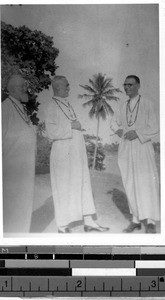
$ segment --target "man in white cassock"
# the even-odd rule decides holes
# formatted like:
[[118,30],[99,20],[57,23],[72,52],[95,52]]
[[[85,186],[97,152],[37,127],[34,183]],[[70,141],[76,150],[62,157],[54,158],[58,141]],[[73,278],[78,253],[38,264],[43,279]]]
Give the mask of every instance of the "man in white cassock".
[[149,101],[139,95],[140,79],[134,75],[130,75],[125,78],[124,87],[126,93],[129,97],[129,99],[123,103],[121,103],[112,120],[111,128],[121,139],[119,146],[118,158],[118,162],[125,190],[127,195],[130,212],[132,215],[132,221],[124,231],[124,232],[128,233],[132,232],[136,229],[141,229],[141,221],[144,221],[146,233],[156,233],[156,221],[160,220],[159,186],[158,174],[157,171],[153,146],[151,140],[159,131],[158,125],[156,119],[151,101]]
[[70,88],[67,79],[63,76],[56,76],[52,81],[52,85],[54,96],[48,105],[46,113],[45,123],[48,136],[53,142],[52,145],[50,159],[50,171],[52,191],[55,210],[55,218],[59,233],[67,233],[71,232],[71,223],[82,220],[84,221],[84,228],[85,232],[95,231],[102,232],[107,231],[109,228],[99,226],[93,219],[93,215],[96,214],[96,211],[92,193],[90,178],[88,167],[86,149],[83,135],[81,129],[81,125],[76,116],[74,110],[67,99]]
[[9,94],[8,98],[2,103],[2,141],[3,163],[3,229],[5,233],[28,233],[30,229],[33,201],[35,166],[35,159],[36,137],[32,124],[30,122],[23,104],[28,102],[27,88],[27,84],[24,78],[20,75],[14,75],[9,79],[7,89],[8,87]]

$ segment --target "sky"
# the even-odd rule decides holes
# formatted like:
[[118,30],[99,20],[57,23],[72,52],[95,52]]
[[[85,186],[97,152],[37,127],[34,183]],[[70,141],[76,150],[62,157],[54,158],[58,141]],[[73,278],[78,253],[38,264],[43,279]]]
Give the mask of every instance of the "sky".
[[[56,72],[56,75],[65,75],[70,83],[70,101],[76,111],[83,128],[90,134],[96,134],[96,120],[90,120],[88,114],[89,108],[84,109],[82,105],[84,101],[78,98],[78,94],[84,93],[84,91],[79,85],[85,85],[94,74],[101,73],[113,79],[113,86],[119,88],[124,92],[115,96],[120,96],[120,102],[127,98],[126,97],[122,86],[126,76],[133,73],[141,78],[141,86],[140,93],[151,100],[153,102],[158,119],[159,119],[160,95],[160,67],[163,67],[159,64],[160,54],[160,38],[159,9],[157,4],[152,3],[144,4],[130,3],[132,4],[112,4],[111,2],[107,4],[53,4],[34,4],[18,6],[1,5],[1,20],[16,27],[25,25],[32,30],[39,30],[48,35],[53,37],[54,45],[59,51],[59,55],[55,62],[59,67]],[[117,141],[110,130],[110,117],[106,121],[102,121],[100,127],[100,133],[103,143],[109,143]],[[44,120],[44,113],[48,102],[53,95],[51,87],[38,95],[38,101],[41,103],[38,115],[41,120]],[[113,108],[116,105],[112,103]]]

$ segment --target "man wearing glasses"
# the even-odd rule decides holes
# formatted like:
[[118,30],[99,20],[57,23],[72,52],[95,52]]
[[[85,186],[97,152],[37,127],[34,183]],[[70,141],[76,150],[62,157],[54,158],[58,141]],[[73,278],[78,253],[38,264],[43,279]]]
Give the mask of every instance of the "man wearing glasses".
[[151,139],[159,132],[158,126],[151,101],[146,100],[139,94],[140,80],[136,75],[130,75],[126,77],[124,84],[124,89],[129,98],[129,99],[120,105],[112,120],[111,127],[121,139],[118,156],[118,161],[124,187],[127,195],[130,213],[132,214],[132,221],[129,225],[123,232],[130,233],[137,229],[141,230],[141,222],[144,221],[146,233],[156,233],[156,221],[158,221],[160,217],[159,206],[159,186],[158,175],[155,162],[154,151]]

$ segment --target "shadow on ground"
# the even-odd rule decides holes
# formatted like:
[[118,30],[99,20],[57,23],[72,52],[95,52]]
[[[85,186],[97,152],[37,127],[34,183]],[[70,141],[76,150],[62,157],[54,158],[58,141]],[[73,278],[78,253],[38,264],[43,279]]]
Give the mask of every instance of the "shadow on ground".
[[129,208],[127,199],[126,194],[122,191],[118,189],[114,188],[114,189],[107,192],[107,194],[111,194],[112,196],[112,200],[117,207],[125,217],[127,220],[131,221],[131,214],[129,212]]
[[44,204],[32,213],[31,227],[30,230],[31,233],[38,232],[43,232],[48,226],[54,218],[54,208],[53,199],[54,198],[50,197],[49,198],[45,200]]

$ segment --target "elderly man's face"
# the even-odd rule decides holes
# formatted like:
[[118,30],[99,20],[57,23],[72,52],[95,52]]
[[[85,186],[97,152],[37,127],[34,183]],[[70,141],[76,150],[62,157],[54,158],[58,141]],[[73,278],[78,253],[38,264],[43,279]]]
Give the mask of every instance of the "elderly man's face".
[[69,84],[66,78],[64,78],[60,80],[58,84],[58,96],[64,98],[68,97],[69,95],[69,93],[70,89]]
[[27,89],[28,85],[27,87],[27,82],[22,78],[17,82],[16,83],[14,87],[15,93],[15,97],[16,95],[17,99],[24,103],[27,103],[28,101]]
[[138,93],[138,89],[139,91],[140,86],[136,81],[134,78],[126,78],[125,82],[124,83],[124,89],[127,95],[131,98],[135,97]]

